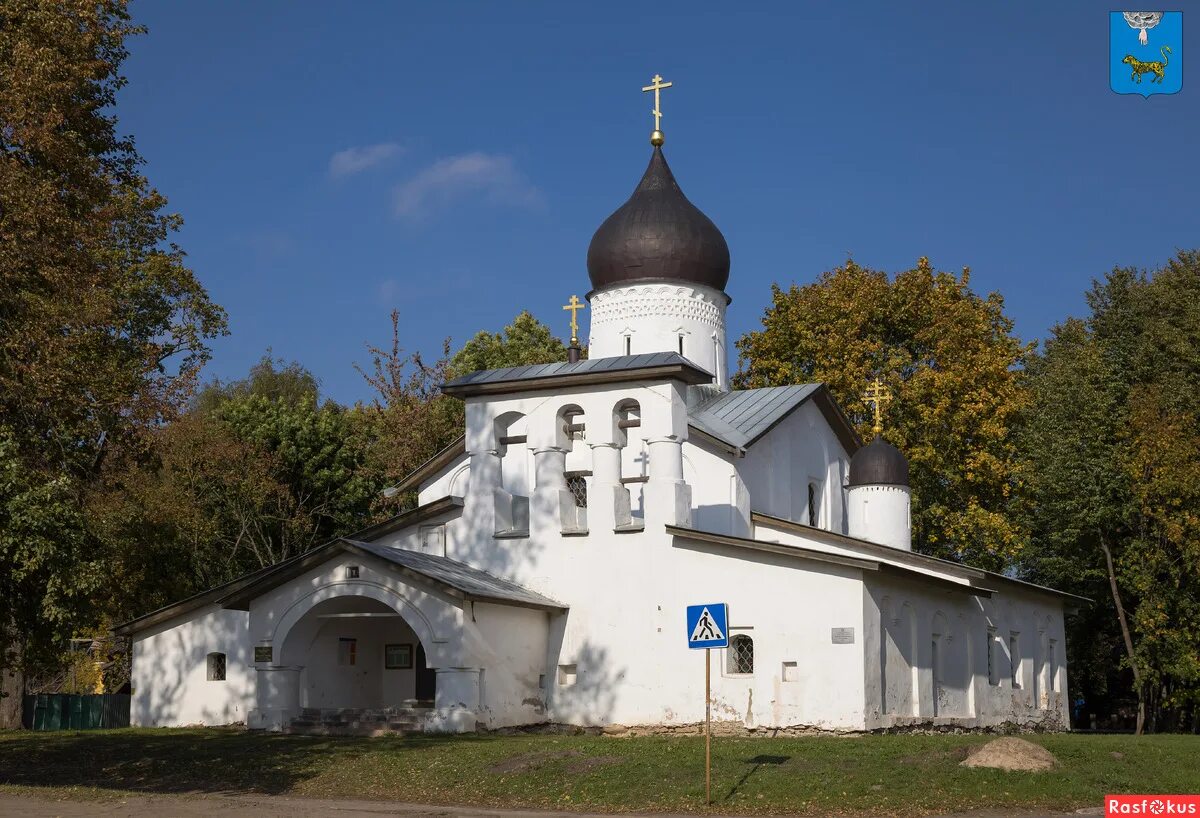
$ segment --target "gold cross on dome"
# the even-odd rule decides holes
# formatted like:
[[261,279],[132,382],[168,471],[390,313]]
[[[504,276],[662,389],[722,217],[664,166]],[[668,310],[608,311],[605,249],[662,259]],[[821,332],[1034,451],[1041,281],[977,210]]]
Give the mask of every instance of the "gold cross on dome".
[[563,310],[567,310],[571,312],[571,319],[570,323],[571,331],[571,344],[576,345],[578,341],[577,336],[578,327],[577,312],[587,308],[587,305],[579,301],[577,295],[572,295],[568,304],[562,307]]
[[874,415],[874,434],[879,435],[882,431],[882,404],[892,400],[891,390],[877,377],[869,384],[863,395],[864,401],[873,405]]
[[652,79],[651,85],[642,88],[643,92],[654,91],[654,108],[651,112],[655,119],[655,132],[660,131],[661,119],[660,90],[672,87],[673,83],[669,82],[663,83],[660,75],[656,74]]

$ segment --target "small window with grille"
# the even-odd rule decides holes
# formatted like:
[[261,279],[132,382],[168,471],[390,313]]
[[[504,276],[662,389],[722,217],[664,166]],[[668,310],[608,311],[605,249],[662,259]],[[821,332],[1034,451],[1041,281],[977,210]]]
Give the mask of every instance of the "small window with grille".
[[585,476],[581,475],[569,475],[567,478],[567,486],[573,495],[576,508],[587,508],[587,485]]
[[726,673],[732,675],[749,675],[754,673],[754,652],[753,639],[745,634],[736,634],[730,638],[729,645],[726,651],[726,658],[727,662]]
[[214,652],[207,655],[207,680],[212,681],[226,681],[226,656],[224,653]]

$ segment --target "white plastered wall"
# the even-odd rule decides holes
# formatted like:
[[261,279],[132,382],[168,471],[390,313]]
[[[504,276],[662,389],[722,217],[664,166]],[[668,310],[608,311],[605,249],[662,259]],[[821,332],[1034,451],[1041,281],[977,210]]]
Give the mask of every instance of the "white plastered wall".
[[434,500],[449,496],[464,497],[469,489],[469,471],[470,459],[468,455],[463,454],[444,467],[427,481],[421,485],[418,496],[418,505],[423,505]]
[[[976,727],[994,726],[1007,723],[1063,728],[1068,724],[1062,605],[1052,598],[1019,590],[1000,590],[990,598],[953,591],[940,593],[925,582],[871,576],[864,599],[864,615],[870,637],[865,646],[868,727],[891,727],[920,721]],[[1018,632],[1018,687],[1013,688],[1007,638],[1011,631]],[[1060,648],[1051,663],[1046,647],[1051,641]],[[937,641],[938,666],[935,689],[934,646]],[[988,650],[992,650],[992,673],[989,679]]]
[[[132,639],[131,722],[134,726],[224,725],[245,722],[254,701],[254,674],[248,636],[248,616],[245,611],[223,610],[214,605],[205,607],[136,634]],[[209,681],[207,655],[214,652],[224,653],[226,658],[226,677],[224,681]]]
[[801,405],[752,446],[737,467],[749,491],[751,509],[755,511],[807,524],[808,520],[808,485],[816,484],[818,499],[817,527],[841,533],[847,531],[843,485],[847,476],[848,454],[819,408],[810,400]]

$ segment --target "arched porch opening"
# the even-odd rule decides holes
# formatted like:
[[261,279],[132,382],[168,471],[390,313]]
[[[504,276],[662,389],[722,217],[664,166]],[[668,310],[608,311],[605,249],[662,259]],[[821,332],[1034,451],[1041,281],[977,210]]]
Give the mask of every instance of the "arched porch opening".
[[436,695],[436,673],[426,665],[426,649],[416,631],[396,609],[375,598],[354,595],[333,597],[315,604],[298,619],[286,634],[280,653],[281,663],[298,669],[299,707],[312,710],[378,710],[433,706]]

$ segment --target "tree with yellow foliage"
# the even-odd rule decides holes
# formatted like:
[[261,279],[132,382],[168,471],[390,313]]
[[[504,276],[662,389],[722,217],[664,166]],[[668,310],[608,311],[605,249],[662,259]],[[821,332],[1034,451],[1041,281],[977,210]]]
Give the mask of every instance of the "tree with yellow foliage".
[[1009,433],[1026,400],[1019,369],[1031,348],[1016,337],[999,293],[981,296],[972,291],[967,268],[959,275],[934,270],[927,258],[920,258],[916,267],[890,277],[886,272],[867,269],[851,260],[804,286],[772,287],[772,302],[762,318],[763,329],[739,339],[740,371],[735,380],[740,387],[758,387],[817,381],[826,383],[865,439],[870,434],[871,416],[861,394],[869,380],[879,376],[892,390],[895,398],[887,405],[883,436],[902,450],[910,461],[913,496],[914,548],[925,553],[966,560],[987,567],[1002,568],[1020,548],[1023,537],[1008,515],[1014,492],[1014,452]]

